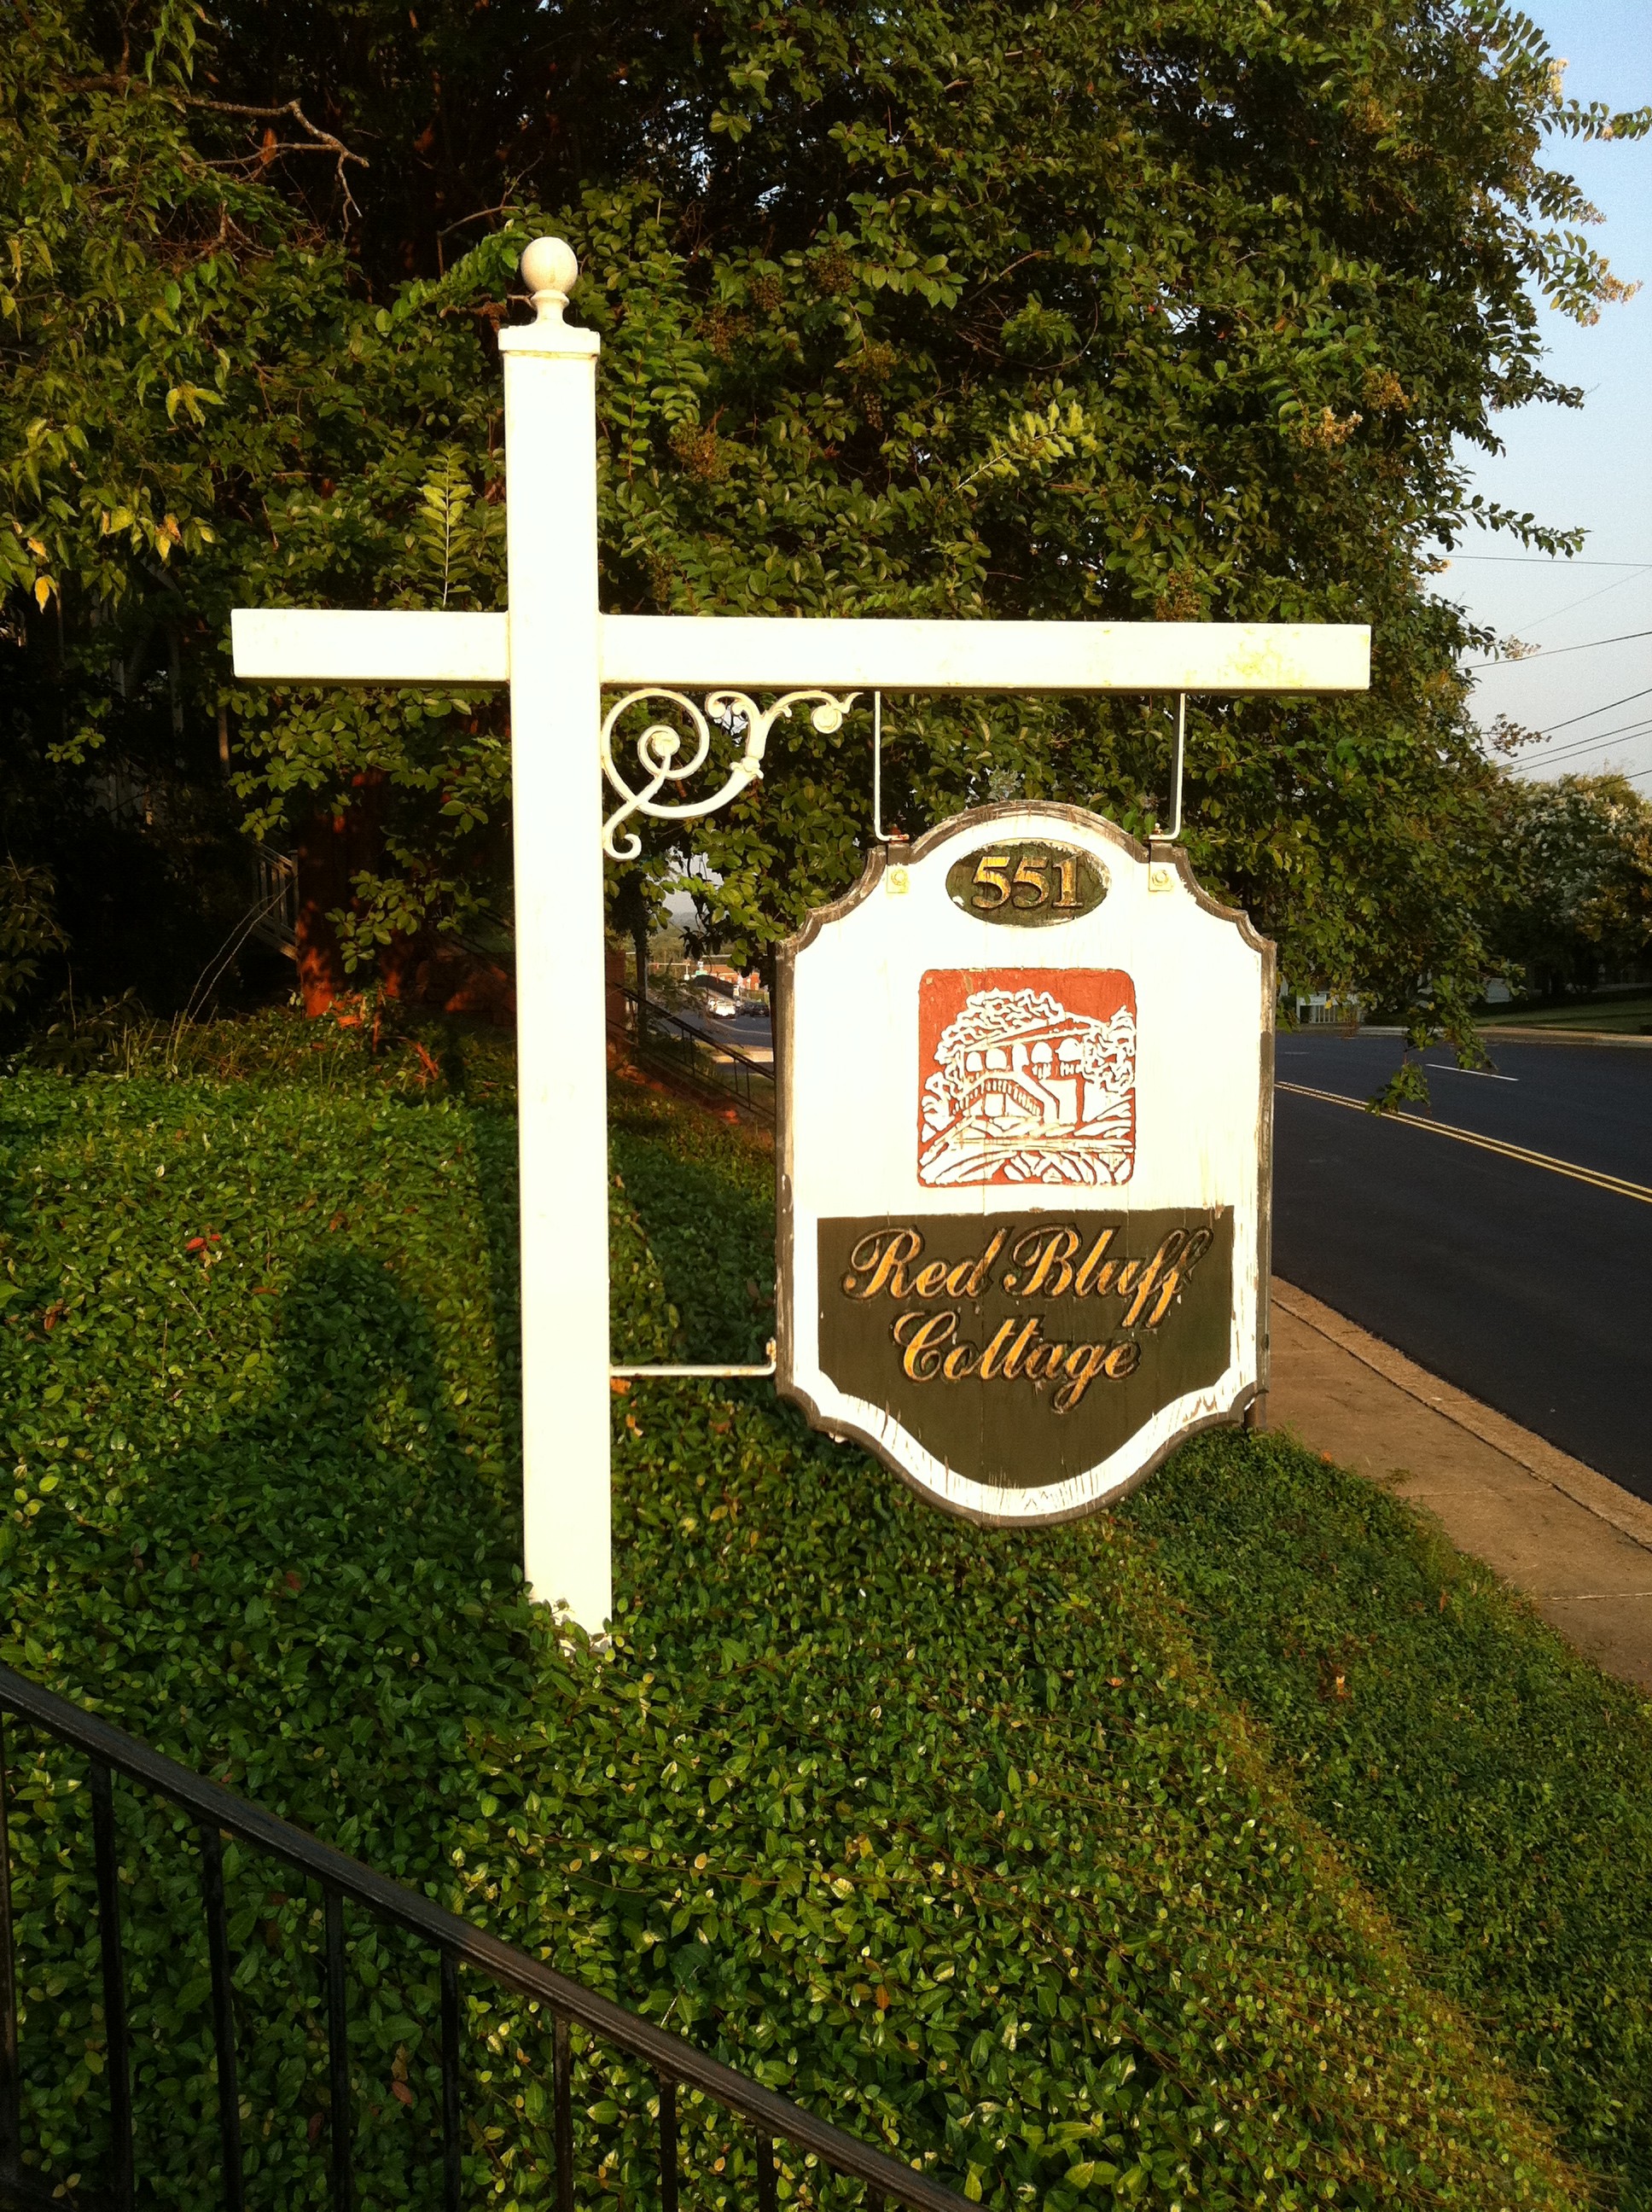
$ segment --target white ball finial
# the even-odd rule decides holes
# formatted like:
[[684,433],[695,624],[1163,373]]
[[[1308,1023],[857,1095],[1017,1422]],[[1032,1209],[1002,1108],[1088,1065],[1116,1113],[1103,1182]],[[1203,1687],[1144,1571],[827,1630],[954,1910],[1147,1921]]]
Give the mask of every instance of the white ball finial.
[[521,273],[533,301],[540,321],[560,323],[579,273],[579,263],[571,247],[562,239],[543,237],[531,241],[521,257]]

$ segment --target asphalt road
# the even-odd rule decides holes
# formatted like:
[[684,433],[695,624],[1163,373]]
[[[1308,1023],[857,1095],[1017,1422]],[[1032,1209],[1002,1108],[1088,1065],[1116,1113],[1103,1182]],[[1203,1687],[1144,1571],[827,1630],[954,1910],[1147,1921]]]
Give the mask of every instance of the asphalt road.
[[669,1008],[675,1016],[712,1043],[731,1048],[766,1062],[772,1052],[772,1028],[769,1016],[758,1014],[738,1014],[731,1017],[714,1016],[691,1006]]
[[[1649,1500],[1652,1480],[1652,1050],[1493,1043],[1496,1079],[1459,1070],[1449,1051],[1424,1054],[1432,1097],[1428,1113],[1383,1118],[1303,1095],[1293,1085],[1360,1103],[1377,1090],[1399,1064],[1400,1039],[1297,1032],[1278,1037],[1273,1236],[1274,1270],[1441,1376]],[[1552,1158],[1546,1166],[1449,1136],[1446,1128]],[[1606,1187],[1615,1179],[1641,1188],[1644,1197]]]

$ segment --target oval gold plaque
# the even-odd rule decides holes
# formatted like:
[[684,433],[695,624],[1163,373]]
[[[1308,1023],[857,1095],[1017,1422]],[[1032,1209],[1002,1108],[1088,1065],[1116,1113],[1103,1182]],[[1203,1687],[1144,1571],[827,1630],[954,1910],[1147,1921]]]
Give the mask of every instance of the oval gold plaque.
[[1105,867],[1089,854],[1042,842],[1007,841],[981,847],[952,864],[945,877],[948,896],[961,910],[987,921],[1018,927],[1043,927],[1074,920],[1094,910],[1106,896],[1108,885]]

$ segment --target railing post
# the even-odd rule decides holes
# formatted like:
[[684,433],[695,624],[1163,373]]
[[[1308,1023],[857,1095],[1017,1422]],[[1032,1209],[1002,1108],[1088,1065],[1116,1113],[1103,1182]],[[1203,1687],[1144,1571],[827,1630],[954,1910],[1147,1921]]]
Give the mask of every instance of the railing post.
[[440,1953],[440,1979],[442,2099],[444,2153],[444,2212],[459,2212],[462,2185],[459,2069],[460,2020],[457,1958],[449,1949]]
[[133,2197],[133,2154],[131,2067],[118,1890],[118,1856],[114,1822],[112,1771],[102,1760],[93,1760],[90,1777],[112,2136],[112,2197],[118,2212],[131,2212]]
[[244,2203],[238,2079],[234,2033],[232,1976],[224,1898],[222,1838],[216,1826],[203,1825],[198,1829],[203,1858],[203,1883],[210,1966],[222,2169],[222,2202],[226,2212],[243,2212]]
[[331,2117],[331,2196],[333,2212],[351,2212],[353,2191],[351,2106],[342,1895],[329,1885],[324,1889],[324,1909]]
[[657,2076],[659,2099],[659,2124],[661,2212],[677,2212],[678,2195],[676,2081],[663,2073]]
[[554,2129],[557,2212],[574,2212],[572,2100],[572,2067],[568,2021],[560,2014],[556,2017],[554,2037]]
[[3,1711],[0,1711],[0,2179],[13,2183],[21,2176],[21,2162],[18,2038],[10,1860],[8,1749]]

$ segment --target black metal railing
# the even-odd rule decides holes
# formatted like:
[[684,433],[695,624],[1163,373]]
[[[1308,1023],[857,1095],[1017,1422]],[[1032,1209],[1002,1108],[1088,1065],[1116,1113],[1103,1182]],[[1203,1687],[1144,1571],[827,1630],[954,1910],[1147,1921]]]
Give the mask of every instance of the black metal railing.
[[628,1030],[640,1056],[662,1062],[708,1090],[731,1092],[752,1111],[772,1120],[774,1115],[775,1088],[774,1067],[754,1058],[732,1043],[704,1030],[690,1018],[640,995],[628,985],[619,985],[627,1009]]
[[[550,2012],[553,2024],[553,2149],[556,2212],[574,2212],[574,2026],[650,2069],[659,2090],[656,2151],[660,2212],[678,2212],[678,2090],[697,2094],[752,2128],[757,2212],[777,2212],[776,2142],[863,2187],[869,2204],[883,2199],[914,2212],[973,2212],[963,2197],[812,2114],[684,2041],[149,1747],[5,1667],[0,1665],[0,2203],[131,2210],[135,2200],[132,2071],[113,1783],[118,1774],[182,1811],[196,1826],[210,1967],[221,2154],[220,2199],[227,2212],[242,2212],[245,2200],[234,1972],[222,1844],[226,1834],[303,1874],[322,1891],[332,2212],[350,2212],[354,2194],[344,1903],[350,1899],[439,1954],[443,2212],[461,2212],[463,2200],[460,1968]],[[13,1785],[7,1765],[6,1716],[15,1716],[88,1759],[109,2131],[106,2188],[68,2190],[26,2161],[21,2135],[18,1979],[12,1881]]]

